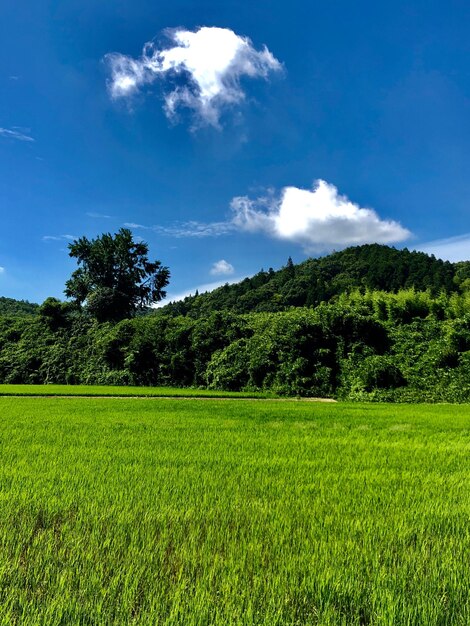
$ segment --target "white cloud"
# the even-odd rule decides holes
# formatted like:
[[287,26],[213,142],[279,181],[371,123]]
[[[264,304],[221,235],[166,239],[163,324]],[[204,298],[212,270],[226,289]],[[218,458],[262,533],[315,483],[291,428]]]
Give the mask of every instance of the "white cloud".
[[226,260],[222,259],[213,264],[210,271],[210,275],[229,275],[234,274],[235,270],[232,264],[228,263]]
[[374,242],[381,243],[388,243],[401,241],[410,237],[411,233],[395,221],[381,219],[374,210],[361,207],[340,194],[335,186],[322,180],[317,180],[312,190],[301,189],[296,187],[285,187],[279,198],[265,198],[254,200],[244,197],[234,198],[231,205],[233,213],[232,222],[238,230],[255,233],[261,232],[275,238],[301,244],[306,251],[317,251],[337,246],[355,245]]
[[445,239],[437,240],[425,243],[418,247],[419,250],[428,254],[433,254],[438,258],[454,262],[470,260],[470,233]]
[[34,142],[35,140],[34,138],[15,128],[9,129],[4,128],[0,127],[0,136],[25,142]]
[[170,90],[165,93],[165,111],[168,117],[173,118],[179,107],[188,108],[194,112],[199,123],[204,123],[218,127],[220,114],[223,107],[237,103],[244,99],[245,95],[240,85],[240,80],[242,76],[267,78],[269,72],[281,70],[281,64],[265,46],[258,52],[253,46],[249,38],[240,36],[229,29],[214,27],[202,27],[194,32],[180,29],[166,31],[173,46],[159,50],[152,41],[145,44],[141,57],[136,59],[119,53],[112,53],[105,56],[111,72],[108,88],[112,98],[128,97],[138,92],[141,87],[153,83],[159,78],[165,78]]
[[5,268],[1,266],[0,267],[0,275],[4,273],[5,272]]

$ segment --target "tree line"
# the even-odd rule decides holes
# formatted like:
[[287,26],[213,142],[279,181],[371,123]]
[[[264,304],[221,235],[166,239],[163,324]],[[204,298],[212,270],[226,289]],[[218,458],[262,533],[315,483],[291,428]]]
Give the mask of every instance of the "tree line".
[[[385,246],[361,246],[295,266],[290,260],[282,270],[263,272],[242,283],[151,311],[147,304],[162,297],[169,278],[168,268],[147,259],[147,246],[134,243],[130,232],[123,229],[118,235],[74,242],[69,251],[78,258],[79,267],[67,284],[68,302],[50,298],[30,312],[23,307],[0,315],[0,383],[22,383],[114,384],[188,386],[224,390],[271,391],[282,395],[334,397],[353,400],[421,401],[470,401],[470,314],[469,263],[450,264],[421,253],[394,250]],[[314,289],[314,304],[306,305],[304,296]],[[244,310],[250,297],[256,303],[248,313]]]
[[394,294],[376,291],[355,291],[313,308],[299,307],[288,311],[239,314],[228,311],[215,311],[202,318],[156,314],[104,323],[65,305],[52,306],[47,302],[40,307],[38,316],[0,316],[0,383],[116,384],[188,386],[227,390],[268,390],[284,395],[337,397],[347,399],[402,401],[470,401],[470,293],[434,295],[409,289]]

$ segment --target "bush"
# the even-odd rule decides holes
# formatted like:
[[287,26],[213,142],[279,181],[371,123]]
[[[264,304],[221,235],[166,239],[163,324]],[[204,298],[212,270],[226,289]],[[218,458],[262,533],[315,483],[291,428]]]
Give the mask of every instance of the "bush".
[[357,372],[357,378],[358,386],[368,393],[375,389],[384,390],[406,386],[406,380],[401,371],[397,365],[390,356],[374,355],[365,358],[359,365]]
[[247,386],[249,379],[249,375],[247,365],[248,358],[247,347],[247,343],[245,339],[239,339],[222,350],[216,351],[213,355],[207,367],[206,374],[206,380],[208,389],[236,391],[242,390]]

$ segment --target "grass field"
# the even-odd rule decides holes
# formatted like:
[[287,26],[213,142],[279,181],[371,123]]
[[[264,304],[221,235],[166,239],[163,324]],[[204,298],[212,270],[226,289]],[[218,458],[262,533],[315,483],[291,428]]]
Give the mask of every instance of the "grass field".
[[280,402],[103,399],[0,398],[0,625],[131,625],[322,625],[467,626],[470,622],[470,406],[351,405]]

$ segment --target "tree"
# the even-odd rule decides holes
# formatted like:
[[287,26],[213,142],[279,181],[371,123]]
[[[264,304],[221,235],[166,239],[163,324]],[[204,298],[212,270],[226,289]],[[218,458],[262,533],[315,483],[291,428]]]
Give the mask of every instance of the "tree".
[[79,305],[85,305],[86,309],[100,321],[116,321],[134,316],[137,312],[164,298],[166,294],[164,290],[169,281],[170,272],[168,268],[163,266],[160,261],[148,262],[148,245],[144,242],[135,242],[129,229],[122,228],[115,234],[106,233],[94,239],[82,237],[69,244],[69,256],[76,258],[79,266],[66,283],[65,294]]
[[64,328],[68,326],[70,321],[70,316],[74,309],[74,304],[67,302],[62,302],[56,298],[52,297],[48,297],[39,307],[39,316],[44,320],[51,330],[57,331],[60,328]]

